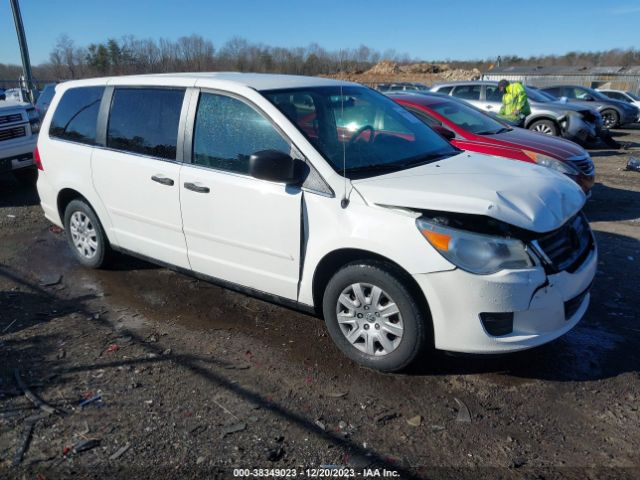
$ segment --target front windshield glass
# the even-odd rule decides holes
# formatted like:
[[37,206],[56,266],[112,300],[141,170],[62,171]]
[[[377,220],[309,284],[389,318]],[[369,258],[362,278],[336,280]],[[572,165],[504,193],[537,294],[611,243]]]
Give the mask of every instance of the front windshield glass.
[[529,87],[525,87],[525,90],[529,99],[530,99],[537,102],[546,103],[552,101],[550,97],[551,96],[546,95],[538,90]]
[[449,100],[445,100],[440,103],[434,103],[429,105],[430,108],[442,116],[455,124],[465,130],[480,135],[486,135],[495,134],[510,130],[506,125],[478,110],[464,103]]
[[393,171],[434,161],[457,154],[458,150],[405,109],[383,95],[367,88],[356,86],[328,86],[264,91],[260,92],[289,118],[338,173],[342,173],[344,167],[348,177],[375,172]]
[[631,92],[626,92],[631,98],[637,101],[640,101],[640,96],[637,95]]

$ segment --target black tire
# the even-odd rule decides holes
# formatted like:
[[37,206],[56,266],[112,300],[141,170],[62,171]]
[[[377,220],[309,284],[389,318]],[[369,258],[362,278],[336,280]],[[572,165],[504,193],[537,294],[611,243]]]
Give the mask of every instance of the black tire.
[[[323,303],[324,318],[329,332],[337,347],[348,357],[363,366],[385,372],[394,372],[403,370],[419,358],[433,343],[428,341],[431,337],[431,326],[429,317],[412,291],[407,275],[392,265],[378,261],[358,261],[346,265],[331,278],[324,292]],[[402,337],[395,337],[398,346],[386,354],[369,354],[361,350],[348,340],[338,321],[338,303],[340,295],[352,285],[359,283],[378,287],[383,290],[383,295],[394,301],[398,309],[403,329]],[[378,314],[378,319],[371,320],[370,329],[366,331],[360,329],[364,336],[373,333],[377,335],[384,334],[393,339],[393,335],[384,333],[384,325],[381,331],[378,320],[382,325],[383,321]],[[377,347],[380,352],[384,352],[382,344],[378,343]],[[362,324],[366,320],[353,318]],[[355,325],[344,328],[359,329]],[[373,296],[371,290],[368,296],[369,301]]]
[[[101,268],[107,264],[112,252],[109,243],[102,226],[97,216],[91,207],[83,200],[77,199],[71,201],[66,207],[64,215],[64,224],[67,241],[75,257],[83,266],[95,269]],[[87,250],[91,250],[91,255],[81,253],[81,247],[76,245],[79,237],[74,238],[74,231],[77,232],[79,228],[72,226],[72,218],[76,220],[79,216],[89,220],[85,223],[85,227],[91,226],[91,229],[86,229],[80,236],[95,238],[95,249],[86,245]],[[78,217],[74,217],[77,213]]]
[[23,168],[13,171],[13,175],[20,184],[27,187],[31,187],[35,185],[37,181],[38,177],[38,170],[34,167],[26,167],[28,168]]
[[558,136],[559,132],[557,125],[552,120],[540,119],[542,120],[537,120],[531,123],[528,127],[528,129],[539,133],[546,134],[552,136]]
[[604,127],[609,129],[613,128],[617,128],[619,125],[619,115],[617,111],[612,109],[606,109],[601,112]]

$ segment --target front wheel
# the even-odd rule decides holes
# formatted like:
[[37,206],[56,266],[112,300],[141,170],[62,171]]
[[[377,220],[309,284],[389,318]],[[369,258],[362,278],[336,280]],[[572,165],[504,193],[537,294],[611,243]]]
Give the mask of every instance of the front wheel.
[[533,122],[529,125],[528,129],[536,132],[552,136],[558,136],[558,129],[556,125],[553,121],[549,120],[539,120]]
[[606,109],[602,111],[602,116],[603,126],[609,129],[618,127],[619,122],[619,115],[617,111],[610,109]]
[[65,210],[64,221],[65,230],[68,243],[75,257],[83,266],[91,268],[99,268],[105,265],[110,255],[110,249],[108,240],[98,219],[96,214],[88,204],[81,200],[77,199],[70,202]]
[[328,330],[334,342],[345,355],[365,367],[390,372],[402,370],[416,360],[428,347],[428,320],[427,315],[409,286],[406,275],[390,264],[372,261],[350,263],[336,273],[326,287],[323,302],[324,315]]

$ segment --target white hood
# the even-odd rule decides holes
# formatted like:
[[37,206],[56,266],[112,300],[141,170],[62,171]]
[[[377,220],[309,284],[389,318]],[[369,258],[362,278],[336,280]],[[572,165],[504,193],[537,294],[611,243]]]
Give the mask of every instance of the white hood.
[[380,205],[471,214],[484,215],[530,231],[542,233],[557,229],[582,208],[585,202],[585,197],[581,189],[572,181],[561,174],[533,164],[478,154],[463,153],[454,157],[430,164],[385,175],[352,181],[355,188],[367,202]]

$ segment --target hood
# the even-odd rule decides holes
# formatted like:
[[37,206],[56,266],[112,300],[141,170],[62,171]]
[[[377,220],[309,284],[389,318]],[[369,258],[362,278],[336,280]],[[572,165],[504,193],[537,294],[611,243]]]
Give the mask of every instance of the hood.
[[580,113],[586,110],[596,110],[595,108],[593,109],[586,105],[582,105],[568,102],[564,103],[559,101],[541,102],[537,102],[529,101],[533,109],[535,103],[535,106],[541,109],[545,109],[558,112],[565,112],[569,111],[576,112]]
[[500,158],[478,154],[462,153],[448,159],[422,166],[380,176],[352,181],[354,187],[368,203],[384,206],[484,215],[533,232],[544,233],[557,229],[582,208],[586,198],[579,187],[563,175],[545,168],[523,162],[506,162]]
[[571,157],[582,157],[587,155],[587,152],[581,147],[575,143],[561,138],[534,132],[526,129],[518,128],[512,130],[493,135],[482,136],[488,140],[496,140],[502,144],[508,143],[511,148],[521,148],[531,150],[563,160],[567,160]]

